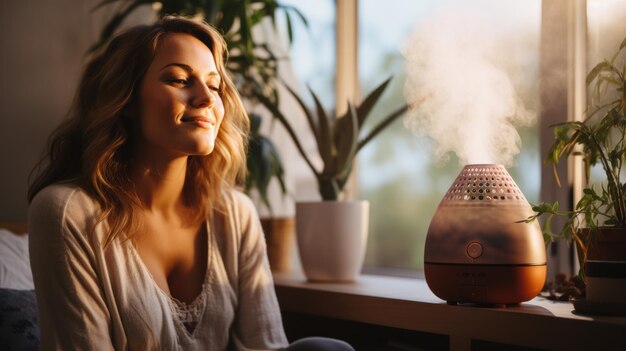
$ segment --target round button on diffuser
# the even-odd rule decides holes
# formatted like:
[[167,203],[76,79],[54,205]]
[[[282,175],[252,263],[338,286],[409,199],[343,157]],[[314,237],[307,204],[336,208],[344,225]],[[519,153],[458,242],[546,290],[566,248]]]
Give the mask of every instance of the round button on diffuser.
[[468,256],[475,259],[481,256],[483,252],[483,247],[480,243],[476,242],[472,242],[468,244],[466,248],[466,252]]

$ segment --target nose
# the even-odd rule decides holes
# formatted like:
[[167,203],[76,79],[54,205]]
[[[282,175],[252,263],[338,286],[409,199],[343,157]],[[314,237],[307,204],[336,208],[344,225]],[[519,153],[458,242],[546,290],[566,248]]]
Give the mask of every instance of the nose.
[[216,98],[214,94],[210,88],[206,84],[202,83],[198,83],[194,90],[194,94],[192,98],[192,105],[197,108],[212,108],[215,102]]

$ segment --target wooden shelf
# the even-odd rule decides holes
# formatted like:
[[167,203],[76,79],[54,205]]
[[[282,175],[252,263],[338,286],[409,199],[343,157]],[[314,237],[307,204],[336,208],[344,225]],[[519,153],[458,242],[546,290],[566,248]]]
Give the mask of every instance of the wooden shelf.
[[450,350],[470,350],[472,339],[532,348],[557,350],[561,349],[574,350],[585,349],[589,350],[612,349],[626,350],[626,317],[587,316],[574,313],[574,306],[568,302],[556,302],[541,298],[536,298],[520,305],[503,308],[493,308],[465,305],[455,306],[449,305],[432,294],[424,280],[367,275],[362,275],[357,282],[348,284],[308,283],[302,275],[297,273],[287,273],[274,275],[277,295],[283,311],[371,324],[382,326],[449,336]]

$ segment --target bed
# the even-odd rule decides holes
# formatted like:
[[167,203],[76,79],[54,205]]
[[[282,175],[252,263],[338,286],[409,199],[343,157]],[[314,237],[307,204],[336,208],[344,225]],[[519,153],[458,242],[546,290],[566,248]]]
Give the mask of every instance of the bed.
[[38,350],[40,333],[37,317],[37,309],[32,276],[29,259],[28,246],[28,237],[26,223],[0,223],[0,350]]

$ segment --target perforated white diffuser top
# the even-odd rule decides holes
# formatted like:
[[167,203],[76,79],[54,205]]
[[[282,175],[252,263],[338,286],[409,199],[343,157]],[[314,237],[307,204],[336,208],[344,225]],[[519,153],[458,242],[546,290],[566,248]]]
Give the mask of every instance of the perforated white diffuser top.
[[424,270],[427,283],[436,295],[450,302],[470,302],[508,304],[524,301],[533,297],[539,292],[545,280],[546,268],[546,253],[542,232],[536,220],[530,223],[521,222],[533,214],[531,207],[503,165],[485,164],[465,165],[445,195],[432,218],[426,238],[424,258]]
[[501,165],[467,165],[460,173],[444,197],[444,200],[451,201],[475,201],[487,203],[491,201],[500,202],[519,202],[526,205],[527,201],[521,191],[512,179],[506,169]]

